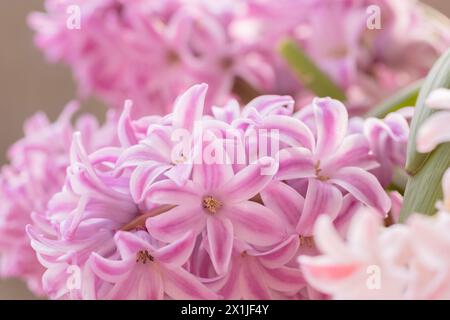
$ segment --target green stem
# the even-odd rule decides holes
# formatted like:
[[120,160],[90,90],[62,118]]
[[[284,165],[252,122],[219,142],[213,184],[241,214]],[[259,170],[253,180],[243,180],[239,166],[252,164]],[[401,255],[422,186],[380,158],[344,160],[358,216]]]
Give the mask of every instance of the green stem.
[[346,101],[346,96],[343,90],[324,72],[316,65],[313,61],[294,41],[288,39],[281,42],[279,49],[281,55],[302,84],[309,89],[315,94],[322,97],[328,96],[342,101]]

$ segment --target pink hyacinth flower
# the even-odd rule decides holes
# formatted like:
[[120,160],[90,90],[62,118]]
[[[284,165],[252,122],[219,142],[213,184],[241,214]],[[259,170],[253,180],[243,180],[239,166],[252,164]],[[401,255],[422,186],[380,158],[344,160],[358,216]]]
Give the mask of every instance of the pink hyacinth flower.
[[302,113],[297,117],[304,118],[306,123],[310,126],[312,131],[310,135],[312,139],[311,146],[286,148],[279,152],[279,170],[275,178],[282,180],[294,180],[293,184],[300,182],[304,185],[307,181],[307,189],[302,217],[304,221],[309,220],[310,223],[303,223],[303,235],[311,235],[313,225],[319,214],[326,213],[332,217],[336,217],[342,205],[343,190],[351,194],[357,199],[366,205],[374,208],[384,215],[390,208],[390,200],[374,175],[366,171],[378,166],[371,155],[368,140],[361,134],[355,134],[347,135],[347,112],[343,104],[335,100],[328,98],[320,99],[316,98],[308,109],[300,111]]
[[91,256],[90,265],[94,273],[102,280],[113,284],[104,299],[137,299],[141,300],[156,299],[162,299],[167,296],[173,299],[217,299],[218,296],[201,283],[197,278],[182,268],[189,258],[194,247],[195,241],[194,234],[190,232],[168,245],[159,247],[147,232],[140,231],[135,233],[121,232],[116,233],[114,239],[120,255],[120,260],[107,259],[95,253]]

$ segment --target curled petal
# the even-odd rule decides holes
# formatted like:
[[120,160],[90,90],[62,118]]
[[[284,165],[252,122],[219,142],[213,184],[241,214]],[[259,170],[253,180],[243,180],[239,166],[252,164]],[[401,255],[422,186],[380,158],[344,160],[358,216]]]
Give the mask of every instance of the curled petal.
[[277,171],[278,166],[274,159],[269,157],[263,157],[255,163],[249,165],[240,171],[230,180],[222,186],[220,192],[224,199],[227,199],[227,203],[232,203],[244,201],[250,199],[256,195],[270,182]]
[[133,199],[137,204],[143,201],[148,190],[152,185],[154,181],[166,171],[172,168],[168,165],[164,165],[154,162],[149,161],[143,163],[136,168],[133,172],[130,179],[130,192]]
[[253,300],[271,300],[272,298],[264,277],[262,277],[263,271],[260,266],[250,259],[242,264],[240,278],[242,294],[244,299]]
[[118,135],[119,141],[122,147],[128,147],[137,144],[138,140],[136,137],[135,132],[133,127],[130,113],[131,113],[132,104],[132,100],[126,100],[123,111],[120,117],[118,124]]
[[120,260],[113,260],[107,259],[101,256],[94,252],[91,256],[89,260],[89,265],[95,274],[103,280],[109,282],[116,283],[124,280],[132,270],[135,263],[134,259]]
[[348,116],[345,106],[339,101],[329,98],[315,98],[312,104],[314,112],[317,135],[317,142],[315,152],[316,157],[320,158],[331,154],[336,150],[343,140],[347,132]]
[[440,111],[442,112],[437,112],[431,115],[419,129],[417,135],[417,150],[423,153],[430,152],[440,144],[446,142],[450,141],[450,131],[445,129],[447,127],[450,120],[450,112],[446,111]]
[[308,149],[297,147],[293,148],[289,148],[281,150],[278,155],[279,169],[276,178],[279,180],[287,180],[304,178],[313,177],[315,176],[315,167],[313,162],[311,153]]
[[380,213],[384,215],[390,210],[391,204],[390,200],[386,193],[376,178],[371,174],[361,168],[353,167],[349,167],[341,169],[335,173],[330,181],[340,186],[352,194],[356,198],[367,205],[377,209]]
[[366,137],[362,134],[353,134],[344,138],[336,153],[332,154],[328,161],[323,163],[323,168],[331,172],[340,168],[345,167],[353,166],[362,168],[366,170],[369,170],[379,166],[374,157],[368,153],[371,151]]
[[208,87],[205,83],[193,86],[177,99],[175,103],[173,115],[173,127],[177,129],[180,128],[186,129],[192,132],[194,125],[195,121],[200,120],[203,114],[203,110],[205,101],[206,94]]
[[327,215],[334,219],[337,215],[342,205],[342,195],[340,191],[330,183],[323,182],[316,179],[310,179],[309,182],[303,210],[297,226],[297,230],[301,235],[306,236],[312,235],[314,225],[317,219],[321,215]]
[[298,250],[300,244],[300,240],[298,234],[294,234],[278,245],[274,248],[268,251],[263,252],[251,251],[248,252],[253,256],[258,257],[261,263],[266,267],[271,268],[275,268],[280,267],[290,262],[295,256]]

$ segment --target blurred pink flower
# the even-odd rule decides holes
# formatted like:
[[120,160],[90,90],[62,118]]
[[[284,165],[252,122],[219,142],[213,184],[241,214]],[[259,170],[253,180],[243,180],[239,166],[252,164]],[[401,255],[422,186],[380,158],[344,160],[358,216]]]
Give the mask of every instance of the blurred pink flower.
[[299,260],[305,277],[309,284],[336,299],[450,299],[450,275],[448,266],[450,265],[450,239],[447,234],[450,227],[450,215],[446,212],[439,212],[436,216],[432,217],[416,214],[409,218],[406,225],[394,225],[388,228],[382,227],[380,219],[372,212],[368,211],[355,215],[348,233],[346,243],[341,239],[333,228],[328,217],[324,216],[318,220],[315,231],[315,240],[322,254],[315,257],[302,256]]
[[32,222],[32,214],[44,217],[48,200],[60,189],[64,182],[67,166],[69,162],[69,149],[71,137],[74,130],[80,130],[84,133],[88,147],[93,150],[107,144],[113,144],[115,128],[113,124],[114,118],[111,114],[105,125],[101,128],[94,116],[88,115],[81,116],[73,127],[71,123],[71,118],[78,108],[77,102],[73,102],[68,104],[56,122],[51,123],[43,113],[38,113],[26,121],[24,128],[25,136],[11,147],[8,152],[10,164],[3,166],[0,178],[0,196],[2,203],[2,207],[0,211],[0,232],[2,236],[0,242],[1,266],[1,275],[7,277],[20,277],[27,281],[31,290],[38,294],[43,294],[41,279],[43,269],[38,262],[30,246],[29,239],[25,231],[25,226]]

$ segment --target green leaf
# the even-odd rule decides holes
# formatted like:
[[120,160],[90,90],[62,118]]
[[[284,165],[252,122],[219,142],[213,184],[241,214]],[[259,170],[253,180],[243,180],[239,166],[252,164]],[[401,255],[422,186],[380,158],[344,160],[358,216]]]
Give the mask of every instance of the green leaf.
[[436,149],[429,153],[419,153],[416,149],[416,142],[417,132],[433,111],[425,105],[425,101],[433,90],[440,88],[448,88],[450,84],[450,49],[442,55],[434,65],[421,88],[417,101],[414,116],[412,121],[408,144],[406,170],[410,175],[405,190],[403,206],[401,212],[400,221],[405,221],[410,214],[415,213],[420,213],[431,215],[436,212],[435,204],[437,200],[442,198],[442,191],[441,182],[443,174],[450,166],[450,143],[446,143],[439,145]]
[[450,143],[446,143],[440,145],[432,152],[424,163],[423,167],[417,172],[417,174],[409,178],[404,195],[404,200],[400,216],[400,221],[404,222],[411,213],[420,213],[428,215],[433,215],[436,211],[435,205],[437,200],[442,199],[442,186],[441,182],[443,174],[450,166]]
[[383,118],[388,114],[392,112],[396,111],[404,107],[411,106],[415,106],[419,93],[421,87],[424,81],[423,79],[415,82],[397,92],[393,95],[377,105],[364,116],[368,117],[372,117]]
[[431,92],[438,88],[448,88],[450,85],[450,49],[442,55],[434,65],[425,80],[421,88],[417,101],[413,119],[411,124],[411,128],[407,151],[407,156],[406,169],[409,174],[414,175],[423,165],[429,154],[423,154],[416,151],[416,140],[417,132],[427,118],[432,114],[433,110],[425,106],[425,102]]
[[346,101],[346,96],[343,90],[316,65],[313,61],[294,41],[287,39],[282,42],[279,48],[279,52],[301,83],[315,94],[321,97],[328,96],[342,101]]

